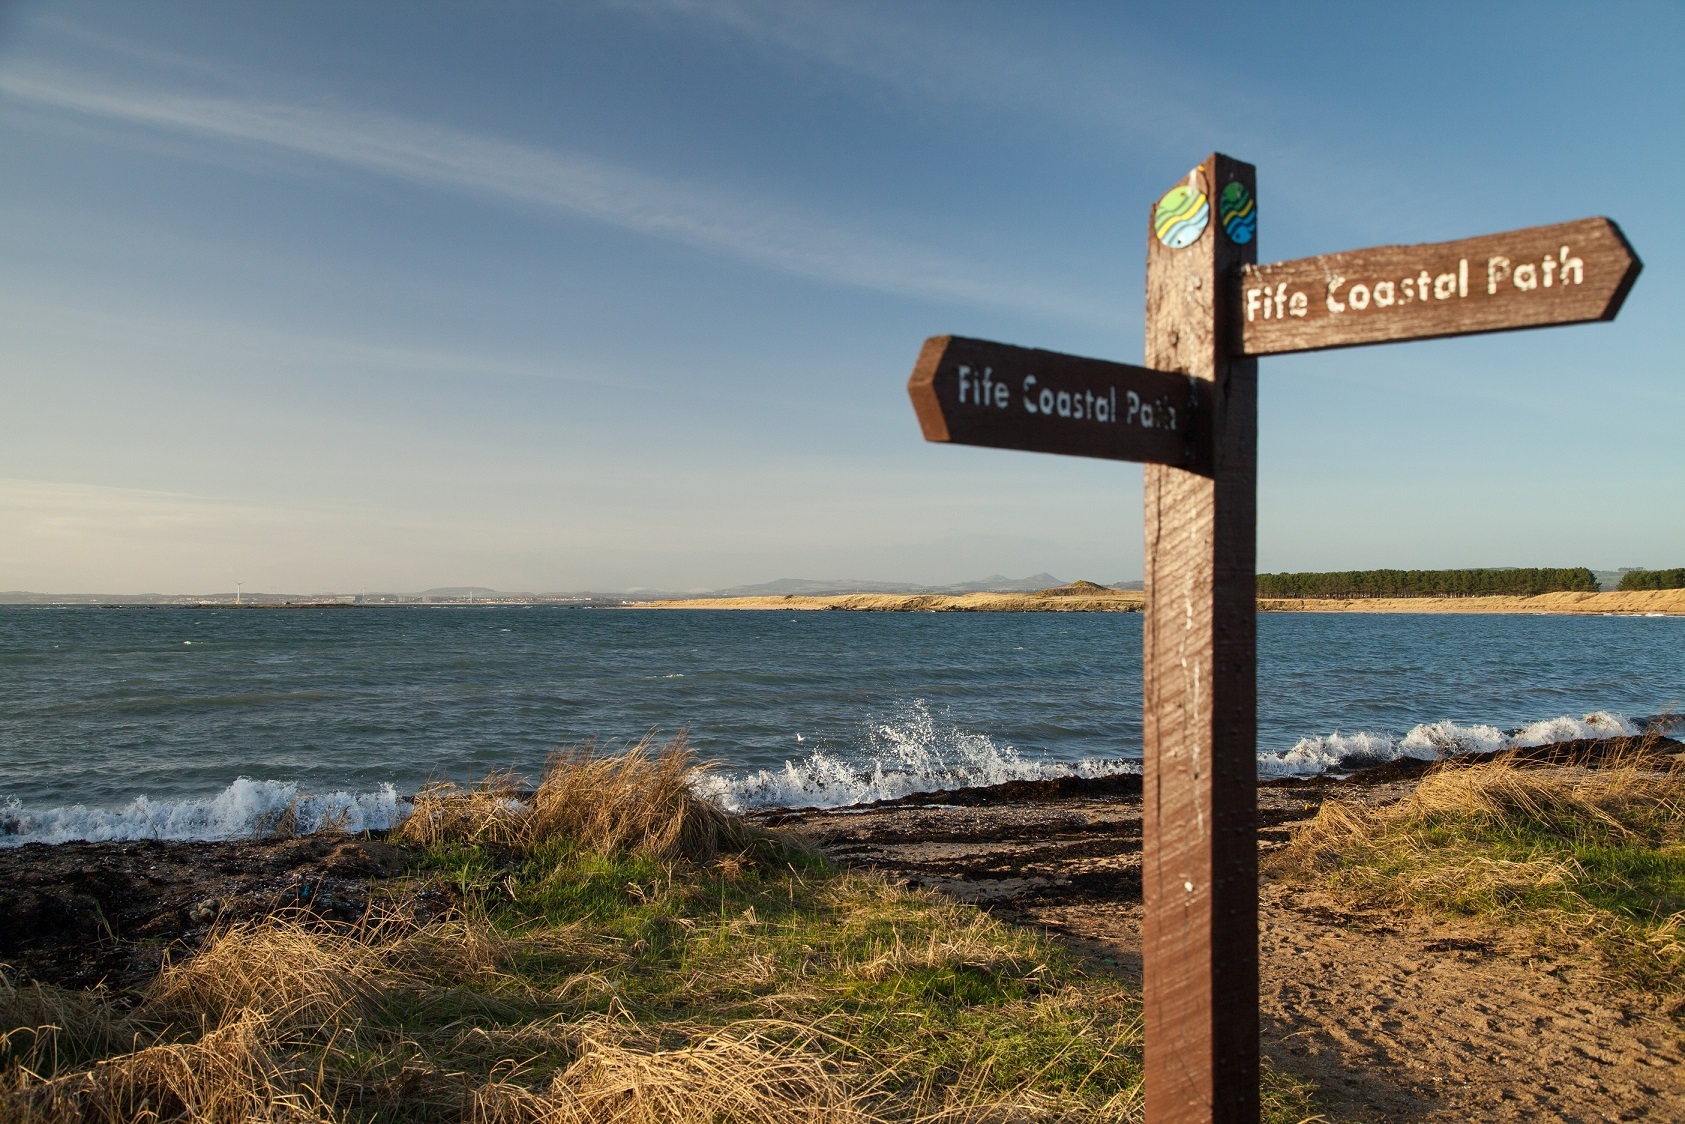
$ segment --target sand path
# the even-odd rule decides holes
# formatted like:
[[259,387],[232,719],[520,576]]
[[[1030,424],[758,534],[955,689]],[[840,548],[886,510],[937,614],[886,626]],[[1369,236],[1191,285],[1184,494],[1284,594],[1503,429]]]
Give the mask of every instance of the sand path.
[[[1648,998],[1614,989],[1589,966],[1506,950],[1491,934],[1378,911],[1356,910],[1325,895],[1266,882],[1261,895],[1261,994],[1264,1049],[1278,1069],[1315,1081],[1331,1119],[1368,1121],[1685,1120],[1685,1031]],[[1138,980],[1140,969],[1140,824],[1138,799],[1119,797],[990,806],[887,808],[845,815],[803,814],[793,819],[847,862],[873,866],[1053,931],[1102,970]],[[1315,792],[1271,788],[1262,794],[1265,846],[1278,845],[1287,824],[1316,806]],[[1372,797],[1385,800],[1398,794],[1381,788]]]

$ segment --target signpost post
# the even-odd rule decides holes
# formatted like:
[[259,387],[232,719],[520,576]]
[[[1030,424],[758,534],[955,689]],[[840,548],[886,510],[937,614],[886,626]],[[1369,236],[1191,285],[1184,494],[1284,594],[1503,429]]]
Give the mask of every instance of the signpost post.
[[1613,319],[1642,266],[1613,221],[1597,218],[1433,245],[1391,246],[1257,266],[1254,168],[1215,153],[1161,198],[1151,213],[1147,268],[1145,368],[944,335],[926,341],[908,386],[926,440],[1145,462],[1143,937],[1146,1112],[1150,1124],[1253,1124],[1258,1118],[1255,610],[1257,359],[1260,355]]

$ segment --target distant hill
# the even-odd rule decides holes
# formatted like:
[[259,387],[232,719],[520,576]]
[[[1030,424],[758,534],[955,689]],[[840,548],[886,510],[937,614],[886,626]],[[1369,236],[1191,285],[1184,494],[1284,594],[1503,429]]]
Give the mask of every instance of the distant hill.
[[1033,592],[1066,584],[1062,580],[1046,572],[1042,572],[1022,579],[1010,579],[998,574],[976,581],[931,588],[929,592],[959,594],[970,592]]

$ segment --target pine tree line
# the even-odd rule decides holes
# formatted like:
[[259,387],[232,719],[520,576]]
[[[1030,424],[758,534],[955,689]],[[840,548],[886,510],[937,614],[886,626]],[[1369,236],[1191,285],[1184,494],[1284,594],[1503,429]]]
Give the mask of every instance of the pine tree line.
[[1685,588],[1685,567],[1659,570],[1635,570],[1624,573],[1617,589],[1623,591],[1654,590]]
[[[1500,595],[1529,596],[1558,591],[1597,592],[1600,586],[1589,567],[1568,568],[1463,569],[1453,570],[1377,570],[1316,573],[1281,573],[1257,575],[1257,596],[1278,598],[1330,598],[1466,596]],[[1650,572],[1635,572],[1627,577],[1643,576]]]

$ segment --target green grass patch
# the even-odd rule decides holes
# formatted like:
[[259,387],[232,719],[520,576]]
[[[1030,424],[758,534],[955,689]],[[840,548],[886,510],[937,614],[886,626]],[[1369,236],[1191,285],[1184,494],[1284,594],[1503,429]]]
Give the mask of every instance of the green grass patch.
[[1474,766],[1447,766],[1426,776],[1409,798],[1376,809],[1330,802],[1269,864],[1275,873],[1311,879],[1370,900],[1457,917],[1487,919],[1518,928],[1536,943],[1559,950],[1592,950],[1624,984],[1665,994],[1685,991],[1685,771],[1632,762],[1596,769],[1571,767],[1525,768],[1502,759]]

